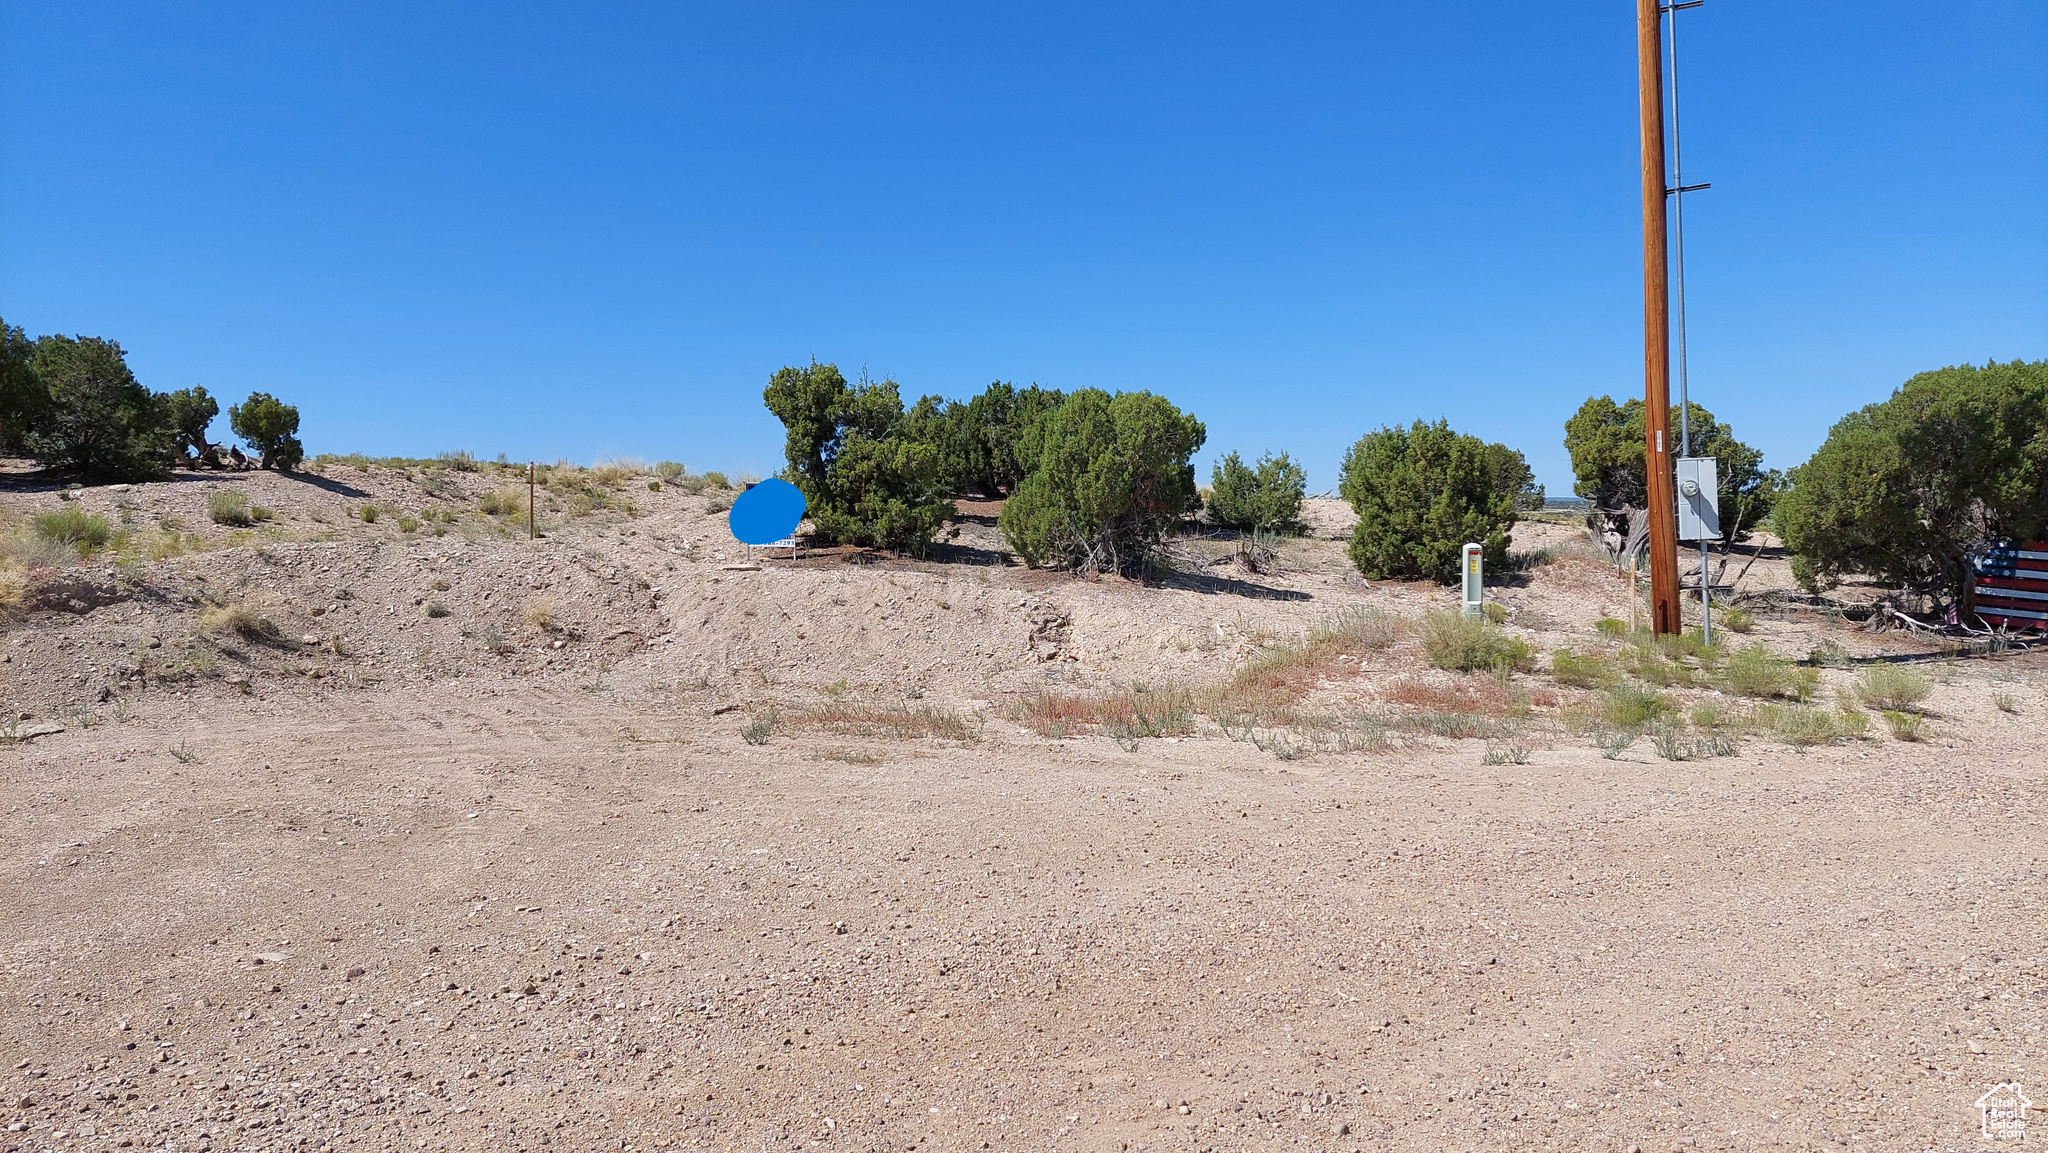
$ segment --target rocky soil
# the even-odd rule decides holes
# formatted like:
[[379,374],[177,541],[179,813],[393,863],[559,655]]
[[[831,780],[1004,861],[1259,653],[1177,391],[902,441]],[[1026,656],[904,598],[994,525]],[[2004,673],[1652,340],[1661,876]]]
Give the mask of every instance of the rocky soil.
[[[585,478],[542,499],[542,540],[482,499],[518,484],[510,472],[336,467],[303,479],[243,472],[74,495],[128,533],[127,550],[41,575],[0,636],[12,742],[1,750],[0,1149],[1534,1149],[1975,1149],[1975,1099],[1994,1082],[2040,1080],[2048,1005],[2042,922],[2048,659],[2037,653],[1941,660],[1932,645],[1792,609],[1762,616],[1751,638],[1791,656],[1822,650],[1829,693],[1876,656],[1918,662],[1938,677],[1921,742],[1871,738],[1800,751],[1751,735],[1733,756],[1669,762],[1642,741],[1609,758],[1562,722],[1576,692],[1521,674],[1506,688],[1539,694],[1522,763],[1488,763],[1493,743],[1412,735],[1369,750],[1281,758],[1201,720],[1179,737],[1047,739],[1013,719],[1032,694],[1207,685],[1350,609],[1414,615],[1447,599],[1435,586],[1364,584],[1343,567],[1344,509],[1329,501],[1270,573],[1238,567],[1229,540],[1187,539],[1157,584],[1071,580],[1010,564],[987,507],[967,505],[936,559],[919,563],[831,550],[749,566],[722,527],[720,490]],[[1562,526],[1528,525],[1516,545],[1556,550],[1494,595],[1537,651],[1597,648],[1594,619],[1628,615],[1628,590]],[[1477,692],[1492,681],[1428,671],[1408,641],[1319,680],[1303,709],[1385,708],[1401,683]],[[862,711],[948,718],[938,736],[793,721]],[[232,487],[274,515],[250,529],[213,525],[207,497]],[[57,492],[15,480],[0,507],[21,517],[62,507]],[[1786,586],[1783,560],[1767,554],[1745,587]]]

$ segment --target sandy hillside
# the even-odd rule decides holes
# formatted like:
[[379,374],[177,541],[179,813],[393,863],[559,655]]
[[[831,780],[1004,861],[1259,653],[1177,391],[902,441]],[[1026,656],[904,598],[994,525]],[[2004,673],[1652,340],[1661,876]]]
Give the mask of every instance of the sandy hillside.
[[[1629,589],[1561,523],[1518,528],[1519,571],[1490,593],[1529,654],[1519,671],[1455,673],[1429,667],[1418,621],[1452,595],[1434,586],[1361,582],[1344,562],[1347,511],[1318,501],[1310,533],[1252,572],[1222,533],[1181,539],[1157,582],[1080,581],[1015,566],[985,504],[970,504],[925,562],[826,550],[745,568],[720,516],[730,491],[618,471],[556,470],[527,541],[523,475],[363,463],[298,478],[242,472],[60,494],[15,476],[0,492],[19,572],[3,622],[0,863],[0,1149],[324,1149],[1962,1149],[1979,1147],[1973,1102],[1996,1081],[2041,1081],[2048,988],[2042,917],[2048,656],[1956,653],[1900,633],[1867,633],[1791,595],[1783,558],[1767,548],[1742,580],[1755,622],[1715,654],[1654,653],[1594,627],[1629,615]],[[84,562],[33,543],[28,517],[78,508],[123,534]],[[1876,666],[1926,673],[1932,692],[1888,718],[1856,691]],[[208,502],[231,491],[270,515],[217,525]]]

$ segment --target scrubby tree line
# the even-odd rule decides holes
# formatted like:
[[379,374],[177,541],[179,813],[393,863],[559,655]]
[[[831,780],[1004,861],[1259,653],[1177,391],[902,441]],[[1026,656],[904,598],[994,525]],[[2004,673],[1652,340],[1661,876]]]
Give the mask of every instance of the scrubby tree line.
[[[28,455],[44,466],[98,479],[136,481],[162,478],[176,465],[225,467],[242,459],[240,448],[222,449],[207,440],[208,428],[221,409],[202,385],[166,393],[153,393],[136,379],[118,342],[96,337],[51,335],[30,339],[22,329],[0,322],[0,451]],[[256,453],[259,467],[292,470],[303,460],[297,409],[264,392],[253,392],[244,403],[228,407],[231,431]]]
[[785,477],[804,493],[815,535],[826,540],[924,555],[942,523],[956,514],[955,496],[1006,497],[998,524],[1013,548],[1030,564],[1136,574],[1168,530],[1200,505],[1189,460],[1206,438],[1204,426],[1157,395],[1082,389],[1071,394],[998,382],[966,401],[924,396],[906,410],[896,381],[848,380],[834,365],[815,363],[779,369],[764,390],[764,403],[785,426]]
[[[996,383],[967,401],[924,396],[906,410],[894,381],[848,383],[833,365],[783,368],[770,382],[765,400],[787,428],[788,477],[804,490],[817,531],[827,539],[923,554],[961,496],[1006,498],[998,524],[1014,551],[1030,565],[1136,574],[1170,533],[1195,518],[1248,533],[1301,531],[1306,472],[1284,452],[1248,462],[1235,451],[1215,462],[1207,491],[1197,490],[1191,459],[1207,439],[1204,424],[1153,393],[1053,390]],[[1685,408],[1693,455],[1716,458],[1723,549],[1769,526],[1791,550],[1799,579],[1816,592],[1852,573],[1872,576],[1943,605],[1960,593],[1970,553],[1993,541],[2048,537],[2048,361],[1945,368],[1913,377],[1888,400],[1844,417],[1808,463],[1784,473],[1763,467],[1763,455],[1700,404]],[[1503,564],[1519,514],[1543,507],[1545,495],[1520,451],[1458,432],[1443,420],[1382,428],[1361,438],[1343,458],[1339,492],[1359,516],[1348,551],[1367,577],[1455,581],[1463,544],[1482,543],[1489,565]],[[1643,547],[1648,487],[1643,401],[1595,396],[1564,423],[1577,493],[1591,503],[1588,530],[1618,559]]]
[[[1810,592],[1824,592],[1851,574],[1873,578],[1939,615],[1960,600],[1972,554],[1995,542],[2039,540],[2048,535],[2048,361],[1953,366],[1914,375],[1886,399],[1843,417],[1809,461],[1784,473],[1762,468],[1762,454],[1736,439],[1731,429],[1698,404],[1689,407],[1694,453],[1717,458],[1723,543],[1732,544],[1758,528],[1771,528],[1790,553],[1794,575]],[[1619,556],[1640,546],[1647,487],[1643,402],[1590,398],[1565,426],[1579,494],[1592,501],[1591,526]]]
[[[763,394],[766,405],[785,427],[785,477],[804,491],[815,535],[825,540],[925,554],[942,523],[956,515],[955,496],[1005,497],[997,524],[1010,546],[1028,565],[1138,575],[1167,536],[1199,513],[1210,523],[1247,532],[1300,532],[1307,473],[1286,454],[1266,454],[1249,464],[1234,451],[1213,465],[1206,503],[1190,461],[1208,436],[1203,423],[1154,393],[1082,389],[1070,393],[998,382],[966,401],[925,395],[906,410],[896,381],[848,380],[834,365],[814,363],[775,372]],[[1368,576],[1454,578],[1463,541],[1481,539],[1500,560],[1518,509],[1542,506],[1542,492],[1521,452],[1454,433],[1441,423],[1369,433],[1346,460],[1343,493],[1362,514],[1351,555]]]
[[1995,541],[2031,542],[2048,538],[2048,360],[1955,366],[1914,375],[1885,400],[1842,417],[1810,460],[1791,471],[1772,523],[1793,556],[1794,575],[1812,591],[1824,590],[1851,574],[1863,574],[1922,599],[1938,614],[1957,601],[1966,581],[1970,554]]

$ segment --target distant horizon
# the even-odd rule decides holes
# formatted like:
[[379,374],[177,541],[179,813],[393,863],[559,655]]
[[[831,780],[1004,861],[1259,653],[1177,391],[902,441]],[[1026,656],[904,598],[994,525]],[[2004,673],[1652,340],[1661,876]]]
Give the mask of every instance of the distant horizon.
[[[1642,395],[1641,272],[1633,13],[1617,6],[1491,11],[1330,5],[1257,13],[1221,6],[1004,12],[935,8],[492,10],[371,4],[318,12],[232,4],[64,9],[3,0],[0,317],[29,331],[117,339],[142,383],[161,392],[203,383],[225,406],[259,389],[300,407],[307,451],[424,457],[459,448],[522,459],[641,457],[731,473],[777,471],[783,433],[759,397],[775,369],[814,358],[899,381],[905,396],[969,397],[992,381],[1158,392],[1207,424],[1198,477],[1223,453],[1287,452],[1308,469],[1311,492],[1334,488],[1340,455],[1368,430],[1425,418],[1522,450],[1551,494],[1572,490],[1562,424],[1589,395]],[[1929,6],[1882,0],[1846,19],[1834,8],[1716,4],[1681,15],[1685,177],[1714,187],[1686,201],[1692,395],[1781,470],[1801,464],[1835,421],[1926,370],[2048,356],[2048,7],[2008,0]],[[91,150],[56,164],[67,140]]]

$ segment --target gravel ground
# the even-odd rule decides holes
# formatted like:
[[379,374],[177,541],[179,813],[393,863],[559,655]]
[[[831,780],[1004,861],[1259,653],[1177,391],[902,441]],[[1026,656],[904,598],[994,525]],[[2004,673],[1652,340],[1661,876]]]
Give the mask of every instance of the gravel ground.
[[[1000,564],[986,524],[970,518],[938,563],[853,564],[837,554],[730,571],[703,495],[640,493],[637,514],[594,512],[529,545],[468,512],[440,538],[311,515],[362,497],[247,475],[82,496],[146,519],[202,482],[256,485],[287,530],[128,569],[77,570],[71,596],[9,617],[1,677],[22,712],[65,728],[1,749],[0,1150],[199,1149],[1524,1149],[1978,1148],[1975,1099],[1997,1081],[2038,1082],[2048,1013],[2041,922],[2047,661],[2039,653],[1941,665],[1925,742],[1867,740],[1799,752],[1752,738],[1735,757],[1672,763],[1638,745],[1609,760],[1580,740],[1539,740],[1527,764],[1483,764],[1484,742],[1443,740],[1284,761],[1215,733],[1138,742],[1039,738],[1007,720],[1001,702],[1043,687],[1213,681],[1259,649],[1349,606],[1418,611],[1442,592],[1348,581],[1341,568],[1342,515],[1328,506],[1276,575],[1191,562],[1162,588],[1051,579]],[[1609,571],[1565,555],[1499,596],[1538,649],[1589,645],[1591,619],[1627,607]],[[909,693],[974,721],[969,740],[792,733],[743,739],[768,704],[897,700]],[[1913,642],[1788,616],[1763,620],[1754,636],[1782,652],[1915,656]],[[1316,690],[1318,701],[1360,701],[1422,671],[1402,650]],[[208,596],[270,613],[281,640],[223,640],[196,629]],[[120,661],[165,649],[214,655],[206,671]],[[402,506],[419,498],[379,469],[349,483]],[[525,607],[544,595],[560,618],[540,628]],[[8,507],[35,512],[55,495],[15,492]]]

